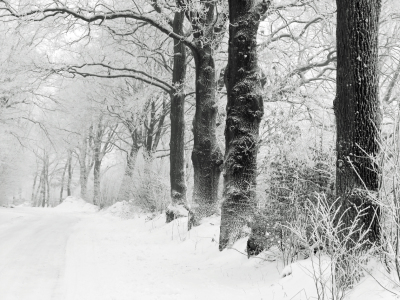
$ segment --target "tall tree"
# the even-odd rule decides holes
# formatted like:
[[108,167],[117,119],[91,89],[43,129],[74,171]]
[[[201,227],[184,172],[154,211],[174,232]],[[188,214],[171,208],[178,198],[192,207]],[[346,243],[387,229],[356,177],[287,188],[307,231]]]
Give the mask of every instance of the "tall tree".
[[229,40],[228,63],[225,77],[228,97],[225,133],[225,164],[224,187],[224,201],[222,205],[219,249],[222,250],[231,245],[240,237],[242,229],[251,219],[257,204],[255,192],[257,169],[257,157],[259,138],[259,126],[264,113],[262,93],[261,76],[258,65],[257,48],[257,34],[261,17],[268,9],[270,2],[262,1],[249,2],[240,0],[229,0]]
[[[184,153],[185,133],[185,96],[184,85],[186,77],[186,61],[187,57],[186,50],[186,46],[180,40],[175,38],[174,41],[174,56],[172,82],[176,87],[176,91],[171,94],[171,113],[170,111],[171,125],[170,154],[170,175],[171,193],[172,205],[181,205],[187,203],[187,189],[185,173],[185,157]],[[185,14],[183,10],[175,12],[173,24],[173,28],[174,32],[180,35],[184,35],[184,26]],[[175,218],[175,216],[167,212],[167,222]]]
[[336,118],[337,132],[336,148],[337,152],[336,177],[336,195],[340,200],[343,227],[349,227],[360,209],[364,210],[360,220],[361,232],[370,228],[367,238],[371,242],[378,241],[380,236],[379,217],[379,209],[368,197],[369,192],[377,192],[379,185],[379,166],[374,162],[379,150],[380,125],[381,119],[378,92],[378,37],[379,17],[381,5],[381,0],[337,0],[337,91],[334,103],[334,110]]

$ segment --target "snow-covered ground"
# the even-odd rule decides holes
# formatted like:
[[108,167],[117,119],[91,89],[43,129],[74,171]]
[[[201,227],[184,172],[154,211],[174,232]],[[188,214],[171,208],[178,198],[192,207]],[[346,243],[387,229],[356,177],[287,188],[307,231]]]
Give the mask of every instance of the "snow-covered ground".
[[[289,299],[317,299],[313,277],[313,264],[310,259],[297,262],[284,268],[280,262],[265,260],[266,254],[250,259],[244,254],[245,240],[238,241],[234,249],[218,252],[219,219],[215,218],[206,219],[201,226],[187,232],[185,217],[166,225],[162,214],[150,220],[146,215],[132,215],[133,219],[126,219],[127,206],[120,204],[102,213],[73,197],[56,209],[23,207],[11,208],[0,208],[0,300],[51,300],[137,300],[160,299],[182,300],[199,299],[203,300],[258,299],[270,300]],[[347,299],[397,299],[394,295],[382,287],[370,276],[365,276],[357,287],[350,292]],[[386,288],[395,290],[396,286],[382,281]]]

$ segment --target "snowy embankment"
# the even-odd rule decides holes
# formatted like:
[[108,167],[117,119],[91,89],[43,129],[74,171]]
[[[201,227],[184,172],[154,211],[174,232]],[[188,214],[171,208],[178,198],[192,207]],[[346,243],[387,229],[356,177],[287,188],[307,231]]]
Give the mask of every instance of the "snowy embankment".
[[63,202],[54,208],[53,209],[58,211],[71,212],[84,212],[82,213],[95,212],[99,210],[99,208],[98,207],[92,204],[91,204],[80,198],[70,196],[66,198],[65,198]]
[[[0,209],[0,237],[8,250],[0,249],[0,278],[7,278],[6,283],[0,283],[1,300],[38,299],[95,300],[143,300],[154,299],[169,300],[198,299],[202,300],[287,299],[317,299],[314,281],[315,274],[314,270],[318,269],[318,259],[303,260],[286,267],[276,260],[268,261],[269,256],[265,253],[255,258],[248,259],[244,252],[246,239],[238,241],[233,249],[218,252],[219,217],[205,219],[201,225],[187,232],[187,218],[180,218],[166,225],[164,215],[158,215],[152,219],[143,214],[135,215],[127,203],[120,203],[99,213],[77,199],[71,199],[55,209],[26,208]],[[382,288],[368,275],[349,295],[347,299],[394,299],[393,295]],[[328,270],[329,260],[320,265]]]

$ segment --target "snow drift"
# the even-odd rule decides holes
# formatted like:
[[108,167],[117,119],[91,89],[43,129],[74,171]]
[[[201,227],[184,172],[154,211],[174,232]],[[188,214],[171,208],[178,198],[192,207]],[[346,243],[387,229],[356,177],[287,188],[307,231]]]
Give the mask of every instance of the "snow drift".
[[122,219],[129,219],[134,218],[135,214],[135,213],[139,212],[137,208],[129,202],[124,200],[125,201],[118,202],[107,208],[102,211],[105,214],[111,215]]
[[85,212],[87,213],[92,212],[96,212],[100,209],[98,207],[92,204],[91,204],[80,198],[71,196],[66,197],[63,202],[54,208],[55,210],[67,212]]

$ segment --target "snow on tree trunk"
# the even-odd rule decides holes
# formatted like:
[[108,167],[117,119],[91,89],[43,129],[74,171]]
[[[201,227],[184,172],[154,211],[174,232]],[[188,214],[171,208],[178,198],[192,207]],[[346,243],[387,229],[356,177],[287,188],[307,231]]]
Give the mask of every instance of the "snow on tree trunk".
[[219,247],[220,251],[231,245],[240,237],[242,228],[248,224],[252,217],[256,206],[256,196],[255,191],[257,171],[257,157],[259,137],[259,127],[263,112],[263,104],[260,72],[257,62],[257,33],[261,16],[267,9],[270,2],[253,2],[237,0],[229,0],[229,17],[230,21],[229,34],[228,64],[225,77],[228,97],[225,136],[226,149],[225,154],[224,197],[221,214],[220,242]]
[[367,192],[378,192],[380,168],[374,161],[379,151],[380,123],[381,118],[379,105],[378,88],[378,32],[381,1],[377,0],[356,0],[352,1],[342,0],[337,0],[337,92],[334,104],[334,110],[336,118],[337,134],[336,196],[340,197],[341,211],[344,215],[343,220],[343,227],[348,227],[353,221],[358,209],[365,209],[359,225],[365,229],[371,226],[367,239],[371,242],[378,241],[380,233],[379,224],[379,208],[368,199]]

